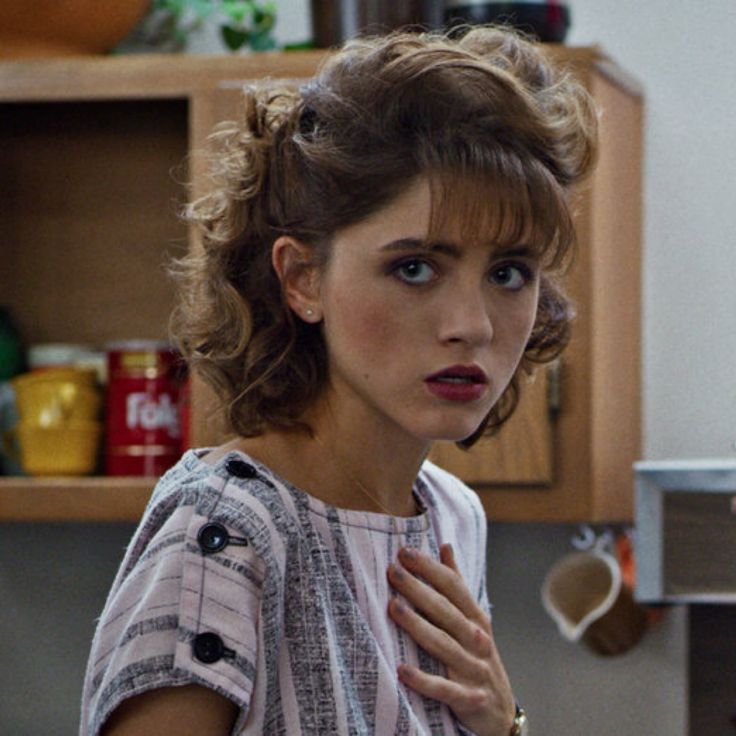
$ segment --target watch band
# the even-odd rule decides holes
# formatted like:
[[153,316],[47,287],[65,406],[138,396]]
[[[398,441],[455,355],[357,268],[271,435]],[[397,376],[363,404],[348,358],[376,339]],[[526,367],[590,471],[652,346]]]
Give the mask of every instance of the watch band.
[[510,734],[510,736],[529,736],[529,729],[527,716],[525,711],[517,703],[516,708],[516,713]]

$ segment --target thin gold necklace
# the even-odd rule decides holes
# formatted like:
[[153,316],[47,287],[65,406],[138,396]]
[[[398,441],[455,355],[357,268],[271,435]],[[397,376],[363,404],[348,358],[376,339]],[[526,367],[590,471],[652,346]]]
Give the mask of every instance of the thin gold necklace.
[[[329,454],[331,458],[353,482],[361,492],[385,513],[392,518],[397,515],[386,508],[365,486],[337,457],[331,448],[327,447],[316,434],[311,435],[315,441]],[[417,510],[415,501],[415,511]]]

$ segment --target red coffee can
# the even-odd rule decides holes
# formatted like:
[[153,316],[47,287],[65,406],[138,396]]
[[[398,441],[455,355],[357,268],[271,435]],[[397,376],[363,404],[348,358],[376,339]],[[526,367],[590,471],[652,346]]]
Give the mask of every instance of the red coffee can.
[[107,345],[108,384],[106,408],[106,432],[105,463],[106,475],[159,476],[177,462],[181,448],[181,430],[179,404],[181,387],[185,373],[182,358],[168,344],[154,341],[130,341]]

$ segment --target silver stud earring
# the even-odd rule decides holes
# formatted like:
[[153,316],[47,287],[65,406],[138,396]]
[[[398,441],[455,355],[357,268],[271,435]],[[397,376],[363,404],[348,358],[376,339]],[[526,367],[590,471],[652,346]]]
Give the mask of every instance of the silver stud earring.
[[314,311],[310,308],[307,308],[306,313],[308,317],[312,317],[314,315]]

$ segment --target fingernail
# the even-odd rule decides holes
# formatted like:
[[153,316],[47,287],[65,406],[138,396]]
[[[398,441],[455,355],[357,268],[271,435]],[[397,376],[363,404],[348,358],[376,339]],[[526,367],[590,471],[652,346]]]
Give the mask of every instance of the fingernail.
[[403,570],[397,565],[391,564],[389,567],[389,573],[395,580],[399,581],[403,581],[405,578],[405,574]]
[[403,614],[407,611],[406,606],[400,599],[396,598],[394,601],[394,607],[397,614]]
[[405,547],[400,550],[400,555],[404,558],[408,560],[414,561],[414,560],[418,559],[418,553],[416,549],[409,547]]

